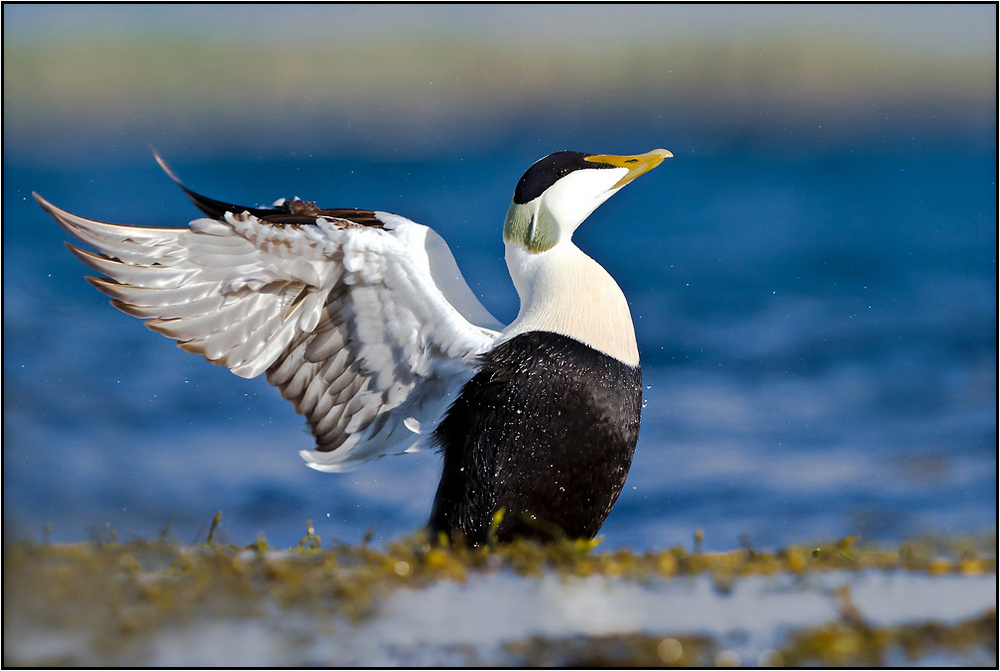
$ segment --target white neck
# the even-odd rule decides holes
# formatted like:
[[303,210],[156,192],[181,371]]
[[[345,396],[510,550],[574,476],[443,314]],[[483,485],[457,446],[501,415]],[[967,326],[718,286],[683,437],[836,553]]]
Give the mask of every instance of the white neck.
[[632,320],[625,296],[613,278],[595,261],[585,254],[570,241],[566,240],[545,252],[533,253],[518,244],[507,244],[505,256],[510,273],[521,300],[519,315],[500,335],[503,342],[518,334],[534,331],[554,332],[570,337],[613,357],[630,366],[638,365],[639,357]]

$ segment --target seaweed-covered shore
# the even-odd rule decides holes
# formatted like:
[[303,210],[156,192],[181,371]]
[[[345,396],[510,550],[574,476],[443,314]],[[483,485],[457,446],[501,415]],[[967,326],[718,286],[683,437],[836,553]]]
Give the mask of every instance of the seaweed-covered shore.
[[817,547],[788,547],[773,552],[744,547],[722,554],[673,547],[659,552],[601,551],[593,542],[567,541],[546,546],[526,542],[476,549],[436,545],[420,533],[378,549],[365,544],[324,546],[311,530],[296,549],[271,549],[262,538],[246,548],[214,541],[187,547],[163,540],[118,542],[112,537],[69,546],[14,542],[4,549],[4,665],[455,665],[666,666],[749,665],[772,666],[825,665],[997,664],[996,565],[993,539],[918,540],[891,550],[859,546],[853,538]]

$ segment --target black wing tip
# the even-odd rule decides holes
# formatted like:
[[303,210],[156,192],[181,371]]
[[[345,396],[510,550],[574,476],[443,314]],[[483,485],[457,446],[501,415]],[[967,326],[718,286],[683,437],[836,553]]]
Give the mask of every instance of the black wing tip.
[[323,209],[310,201],[304,201],[297,198],[285,200],[271,208],[262,208],[237,205],[213,199],[202,195],[188,188],[168,165],[160,154],[154,147],[150,146],[153,156],[161,168],[184,192],[196,207],[207,216],[217,219],[223,219],[227,213],[237,214],[246,212],[267,223],[278,225],[301,225],[314,224],[319,217],[329,217],[347,220],[355,224],[368,227],[381,228],[385,225],[373,211],[348,208]]
[[238,213],[246,211],[254,212],[256,208],[246,207],[219,201],[197,193],[186,186],[175,172],[171,169],[162,156],[154,147],[150,146],[154,158],[162,170],[178,185],[191,201],[203,214],[216,219],[222,219],[227,212]]

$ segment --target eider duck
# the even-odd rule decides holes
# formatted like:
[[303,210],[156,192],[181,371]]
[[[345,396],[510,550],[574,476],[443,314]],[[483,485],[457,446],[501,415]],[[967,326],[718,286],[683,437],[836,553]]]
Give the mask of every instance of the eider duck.
[[57,208],[35,194],[37,201],[65,229],[98,252],[67,245],[76,256],[106,277],[86,278],[121,310],[135,316],[185,349],[248,379],[262,373],[307,420],[316,441],[315,450],[300,453],[311,468],[336,473],[368,460],[429,445],[443,453],[443,470],[428,526],[433,536],[474,545],[516,539],[592,538],[597,534],[624,485],[638,437],[642,392],[638,347],[627,301],[613,277],[572,242],[572,232],[601,204],[628,183],[661,163],[671,152],[659,149],[635,157],[560,151],[535,162],[518,181],[503,227],[506,262],[521,302],[517,318],[505,328],[481,305],[463,278],[448,246],[433,229],[388,212],[340,208],[328,210],[298,199],[277,201],[271,208],[237,206],[205,197],[185,187],[157,154],[156,159],[205,216],[182,228],[139,227],[88,220]]

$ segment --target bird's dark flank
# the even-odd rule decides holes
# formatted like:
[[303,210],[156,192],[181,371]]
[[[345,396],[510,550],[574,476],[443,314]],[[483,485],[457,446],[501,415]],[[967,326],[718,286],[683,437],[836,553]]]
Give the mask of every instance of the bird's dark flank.
[[624,486],[638,436],[642,400],[641,371],[569,337],[549,332],[533,332],[518,335],[483,355],[476,375],[467,383],[434,434],[444,456],[443,472],[430,522],[431,531],[474,545],[487,543],[494,514],[503,509],[503,519],[494,531],[496,540],[503,543],[519,536],[550,540],[559,536],[591,538],[597,533]]

